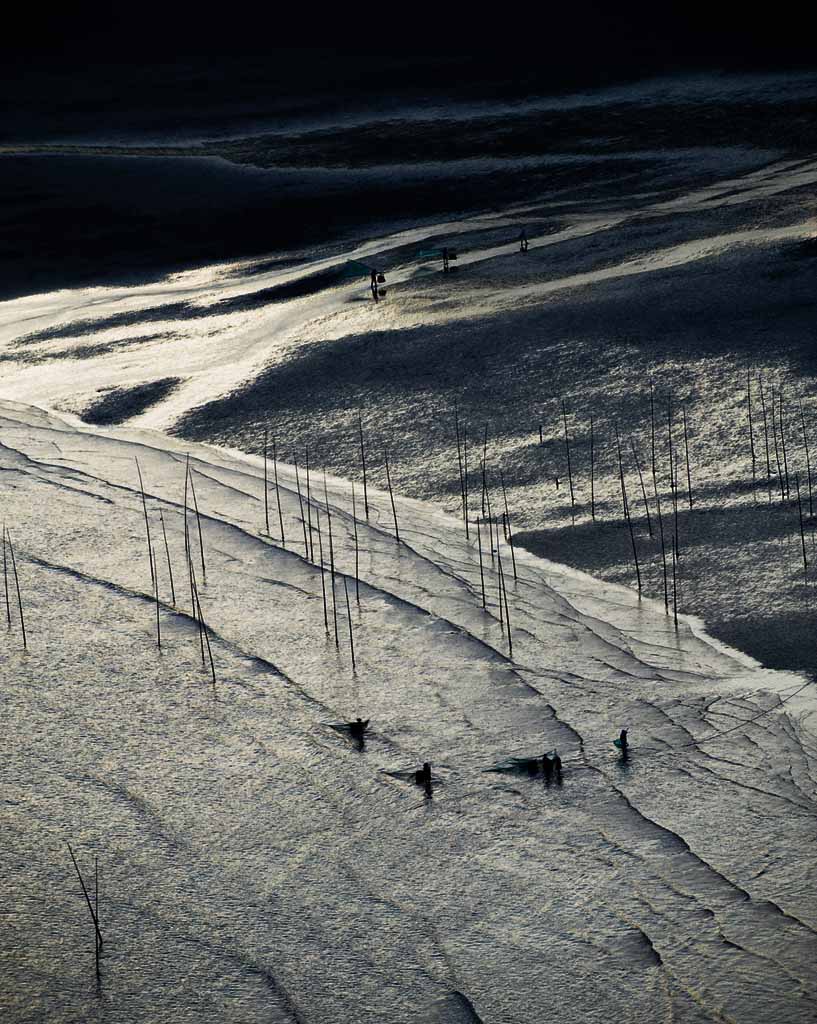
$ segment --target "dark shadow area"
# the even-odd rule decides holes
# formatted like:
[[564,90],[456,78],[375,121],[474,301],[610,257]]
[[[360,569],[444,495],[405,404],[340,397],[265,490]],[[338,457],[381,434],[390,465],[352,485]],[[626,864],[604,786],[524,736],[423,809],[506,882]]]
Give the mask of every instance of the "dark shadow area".
[[143,412],[152,405],[164,398],[177,388],[183,379],[178,377],[168,377],[160,380],[131,387],[114,389],[107,393],[100,399],[88,406],[82,414],[82,419],[89,424],[100,425],[116,425]]

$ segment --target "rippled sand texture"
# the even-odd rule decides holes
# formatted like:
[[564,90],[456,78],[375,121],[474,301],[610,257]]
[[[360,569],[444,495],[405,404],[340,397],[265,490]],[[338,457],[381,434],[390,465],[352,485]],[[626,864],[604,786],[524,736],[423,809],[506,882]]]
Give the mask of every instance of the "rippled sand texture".
[[[23,651],[14,595],[0,669],[6,740],[0,880],[4,913],[0,1009],[14,1021],[90,1019],[101,1012],[132,1021],[225,1019],[323,1022],[520,1021],[812,1021],[817,1013],[817,907],[812,853],[817,794],[813,689],[800,676],[767,671],[710,640],[685,619],[676,631],[660,605],[517,550],[514,581],[509,546],[484,551],[488,609],[483,610],[476,539],[431,505],[397,497],[398,543],[388,494],[370,490],[367,521],[358,488],[356,521],[347,481],[310,476],[315,562],[308,558],[293,467],[278,465],[284,544],[274,490],[270,490],[270,537],[265,536],[262,461],[129,429],[99,433],[7,401],[0,408],[2,511],[15,545],[29,643]],[[217,677],[203,666],[184,568],[184,475],[187,449],[201,517],[203,568],[194,516],[187,520]],[[69,839],[87,876],[99,855],[104,949],[100,992],[94,982],[92,929],[64,844]],[[326,559],[330,513],[339,627],[336,647],[328,570],[329,628],[324,624],[317,515]],[[136,457],[142,471],[159,581],[162,650],[158,646]],[[564,762],[564,784],[547,786],[515,765],[556,747]],[[499,556],[506,578],[514,657],[497,617]],[[373,724],[362,752],[339,726],[359,713]],[[405,776],[427,759],[433,767],[431,798]],[[630,729],[631,758],[623,764],[611,742],[623,725]],[[350,661],[343,582],[349,590],[357,672]],[[172,606],[159,512],[166,525],[176,593]],[[360,601],[354,583],[354,526],[359,536]]]

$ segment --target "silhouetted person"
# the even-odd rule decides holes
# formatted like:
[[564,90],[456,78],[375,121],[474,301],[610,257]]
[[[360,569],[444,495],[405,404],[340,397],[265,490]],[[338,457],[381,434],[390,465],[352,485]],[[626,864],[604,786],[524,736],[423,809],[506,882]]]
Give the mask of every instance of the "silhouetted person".
[[348,728],[353,738],[357,739],[360,750],[363,748],[365,734],[369,724],[369,719],[365,720],[365,721],[358,717],[354,722],[349,723]]
[[528,252],[528,241],[525,228],[523,228],[521,232],[519,237],[520,247],[520,252]]
[[628,742],[627,729],[622,729],[619,736],[618,743],[622,755],[622,759],[626,760],[628,756]]
[[553,780],[554,767],[554,763],[547,754],[544,754],[542,760],[542,769],[545,783],[549,783]]
[[431,771],[431,767],[429,762],[424,762],[422,769],[415,771],[415,780],[416,784],[424,786],[427,795],[431,795],[432,790]]
[[557,783],[561,784],[562,780],[562,762],[558,752],[555,752],[552,761],[554,774]]
[[377,275],[376,271],[372,270],[370,278],[370,286],[373,298],[376,303],[378,302],[378,288]]

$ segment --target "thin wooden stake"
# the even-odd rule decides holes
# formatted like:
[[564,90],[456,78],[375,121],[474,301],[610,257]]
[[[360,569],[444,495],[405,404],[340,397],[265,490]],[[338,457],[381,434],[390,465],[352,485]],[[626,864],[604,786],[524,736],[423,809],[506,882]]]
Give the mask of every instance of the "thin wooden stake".
[[347,614],[351,658],[353,673],[356,669],[356,664],[354,648],[353,631],[348,590],[346,578],[343,578]]
[[515,582],[518,579],[515,558],[514,546],[509,517],[506,511],[505,516],[506,535],[511,553],[513,573]]
[[461,497],[461,504],[463,520],[467,523],[465,500],[465,494],[463,476],[463,469],[461,443],[461,439],[459,426],[458,405],[455,399],[454,407],[456,440],[459,477]]
[[311,505],[310,466],[309,465],[309,449],[307,445],[305,449],[306,490],[307,521],[311,561],[314,563],[314,543],[312,522]]
[[464,482],[464,496],[465,514],[466,538],[470,540],[469,533],[469,513],[468,468],[468,462],[467,458],[468,454],[467,441],[467,425],[463,430],[463,460],[464,474],[463,478]]
[[265,425],[264,432],[263,461],[264,483],[264,498],[265,526],[266,536],[270,535],[269,513],[268,500],[268,471],[267,467],[268,449],[268,429]]
[[175,608],[176,603],[176,599],[173,575],[165,524],[162,511],[160,508],[160,520],[166,553],[166,559],[168,570],[171,589],[172,604]]
[[630,437],[630,444],[633,457],[638,472],[641,492],[644,506],[649,534],[651,538],[653,534],[652,524],[642,470],[636,449],[632,437]]
[[190,477],[190,486],[193,499],[196,518],[200,552],[200,558],[203,580],[203,585],[206,585],[206,570],[203,545],[203,541],[200,517],[193,477],[193,473],[191,470]]
[[785,482],[786,499],[790,498],[790,486],[788,468],[787,453],[784,428],[784,413],[783,392],[781,388],[779,395],[779,416],[781,444]]
[[571,504],[571,511],[572,521],[575,525],[575,498],[573,482],[570,448],[565,401],[562,399],[562,408],[565,438],[565,443]]
[[333,537],[331,513],[329,508],[326,475],[324,470],[324,483],[325,503],[328,526],[329,543],[330,551],[330,566],[332,597],[333,619],[336,649],[339,648],[339,637],[337,617],[335,581],[335,571],[334,556]]
[[481,540],[481,532],[480,528],[481,518],[477,517],[477,532],[479,559],[480,574],[482,598],[482,605],[483,609],[486,609],[486,598],[484,574],[482,545]]
[[216,688],[216,676],[213,657],[209,637],[209,631],[206,622],[204,618],[197,585],[195,578],[195,572],[191,564],[191,569],[193,573],[194,592],[197,606],[198,619],[203,636],[206,643],[208,657],[211,671],[213,687]]
[[591,414],[590,421],[590,453],[591,475],[591,518],[594,522],[596,518],[595,511],[595,454],[594,431],[594,420]]
[[364,509],[366,518],[368,523],[369,517],[368,495],[367,488],[367,475],[365,455],[364,438],[361,413],[358,410],[358,420],[359,434],[360,450],[363,480],[364,498]]
[[770,451],[768,431],[768,420],[763,385],[762,377],[759,377],[759,388],[764,429],[765,455],[767,474],[768,503],[771,505],[772,501],[771,490],[771,472]]
[[[79,869],[70,843],[66,843],[78,878],[91,916],[95,931],[95,945],[97,952],[103,947],[103,938],[99,926],[97,917],[85,884]],[[97,958],[97,969],[98,967],[98,956]]]
[[297,464],[297,457],[294,461],[294,465],[296,476],[296,483],[298,495],[305,549],[305,558],[309,559],[309,548],[306,523],[304,512],[303,501],[300,482],[298,463]]
[[[690,457],[689,452],[688,429],[685,403],[682,406],[682,411],[683,431],[686,462],[686,467],[688,490],[688,502],[690,510],[693,508],[693,499],[691,479]],[[754,461],[753,463],[753,473],[754,471]]]
[[486,476],[487,470],[487,450],[488,428],[488,423],[486,422],[484,428],[484,435],[482,461],[481,465],[482,485],[482,491],[481,500],[483,517],[485,516],[486,506],[487,482]]
[[25,649],[27,650],[27,636],[25,626],[19,581],[14,550],[9,531],[6,528],[6,534],[8,545],[10,556],[11,554],[12,567],[18,601],[18,605],[23,643]]
[[150,551],[151,561],[154,571],[154,585],[155,607],[157,638],[157,646],[160,652],[162,648],[161,640],[160,619],[160,610],[159,587],[158,574],[154,550],[152,546]]
[[509,657],[513,659],[513,646],[506,587],[505,584],[504,572],[501,559],[501,554],[498,549],[498,566],[501,588],[504,604],[506,631],[509,648]]
[[327,636],[329,635],[328,616],[328,611],[325,581],[325,573],[322,540],[322,536],[320,524],[320,514],[318,509],[316,509],[317,528],[319,543],[319,550],[321,577],[324,616],[325,624],[325,629]]
[[800,414],[807,467],[809,506],[809,516],[813,518],[812,481],[812,477],[810,459],[810,453],[803,410],[802,399],[799,399],[799,406]]
[[753,496],[756,504],[757,499],[756,492],[756,455],[753,434],[753,422],[751,396],[751,371],[747,367],[747,397],[750,450],[752,466]]
[[7,552],[6,541],[6,529],[5,522],[3,522],[3,566],[4,582],[5,600],[7,616],[7,628],[11,628],[12,621],[10,611],[9,587],[8,582]]
[[387,479],[390,498],[393,515],[396,540],[399,544],[400,539],[399,534],[398,523],[390,474],[390,467],[388,449],[385,449],[385,462],[387,475]]
[[154,583],[153,567],[153,563],[151,555],[151,539],[146,501],[141,471],[137,457],[135,459],[136,466],[139,478],[141,499],[142,501],[146,534],[146,541],[149,559],[151,574],[151,582]]
[[674,625],[676,632],[678,629],[677,593],[677,567],[678,563],[677,550],[677,535],[673,535],[673,562],[672,566],[673,584],[673,605]]
[[286,547],[286,542],[284,524],[280,496],[280,491],[277,467],[277,457],[276,440],[274,436],[272,440],[274,479],[276,491],[276,497],[282,546]]
[[805,539],[803,513],[802,508],[799,480],[799,474],[795,473],[795,478],[799,519],[799,526],[801,539],[802,553],[804,568],[804,574],[806,585],[808,584],[808,565]]
[[625,517],[629,532],[637,578],[637,586],[639,595],[641,594],[642,586],[640,568],[631,517],[626,492],[623,470],[623,462],[617,421],[614,425],[619,466],[620,474],[620,480]]
[[777,429],[776,405],[774,391],[772,387],[770,395],[771,415],[775,457],[777,468],[778,479],[781,495],[781,502],[785,502],[785,485],[780,458],[780,450],[778,442]]
[[359,578],[359,548],[358,529],[356,513],[356,505],[354,481],[352,481],[352,505],[355,555],[355,577],[356,599],[357,604],[360,605]]

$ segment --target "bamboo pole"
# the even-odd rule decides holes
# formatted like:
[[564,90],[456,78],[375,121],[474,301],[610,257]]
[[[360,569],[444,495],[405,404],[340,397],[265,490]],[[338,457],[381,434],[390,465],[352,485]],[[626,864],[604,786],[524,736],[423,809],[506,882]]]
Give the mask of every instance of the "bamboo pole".
[[768,502],[771,506],[772,501],[771,490],[771,473],[770,450],[768,432],[768,422],[767,411],[764,394],[762,375],[758,379],[764,430],[765,454],[767,473]]
[[358,411],[358,423],[359,431],[360,451],[362,468],[364,497],[364,509],[366,518],[368,523],[369,517],[368,495],[367,488],[367,477],[362,419],[360,411]]
[[317,526],[319,543],[319,550],[323,606],[326,636],[329,636],[328,613],[325,579],[325,573],[322,542],[322,535],[320,525],[320,516],[319,509],[316,509]]
[[468,464],[467,457],[468,453],[467,444],[467,425],[463,429],[463,453],[464,491],[465,513],[466,535],[467,539],[470,539],[469,534],[469,517],[468,513],[469,509],[468,476]]
[[191,569],[193,572],[193,582],[197,608],[198,620],[200,624],[200,628],[206,643],[207,652],[210,666],[213,686],[215,690],[216,684],[216,676],[213,657],[209,637],[209,631],[204,617],[197,585],[195,577],[195,571],[191,564]]
[[781,444],[785,482],[786,499],[788,500],[790,496],[790,486],[788,468],[787,453],[784,427],[785,423],[784,412],[783,391],[781,387],[779,394],[779,417]]
[[202,664],[202,668],[206,667],[204,633],[202,621],[199,612],[200,605],[198,601],[198,595],[193,562],[192,557],[188,560],[188,569],[191,594],[192,611],[192,615],[197,626],[200,645],[200,651]]
[[297,458],[294,458],[294,465],[296,476],[296,483],[298,495],[305,549],[305,558],[309,559],[309,546],[307,536],[307,531],[306,522],[304,514],[303,500],[302,496]]
[[685,451],[687,480],[688,488],[688,500],[690,511],[693,506],[693,499],[691,479],[691,471],[689,451],[688,428],[686,410],[685,404],[682,404],[682,410],[683,432]]
[[157,644],[158,649],[161,653],[162,646],[161,641],[160,618],[160,610],[159,587],[158,574],[154,550],[152,546],[150,552],[151,561],[154,571],[154,585]]
[[137,457],[135,461],[139,479],[140,487],[140,491],[143,508],[144,519],[146,532],[146,541],[151,572],[151,582],[154,583],[153,570],[153,562],[150,554],[151,550],[151,539],[146,501],[141,471]]
[[633,439],[630,436],[630,444],[633,457],[638,473],[643,503],[644,505],[649,536],[653,537],[653,531],[646,490],[642,470]]
[[11,539],[10,533],[6,528],[6,535],[8,544],[9,552],[11,556],[12,567],[18,601],[18,606],[21,628],[24,649],[27,650],[27,640],[19,580],[16,563],[16,559],[13,546]]
[[487,487],[487,451],[488,425],[487,420],[484,427],[483,451],[481,464],[482,484],[482,489],[481,502],[483,519],[485,515]]
[[390,498],[393,515],[396,540],[400,542],[398,523],[390,473],[390,467],[388,449],[385,449],[385,462],[387,475],[387,479]]
[[[504,572],[501,559],[501,554],[498,548],[498,566],[502,597],[504,602],[504,608],[506,632],[509,648],[509,657],[513,659],[513,645],[506,588],[505,583]],[[502,608],[500,608],[500,614],[502,614]]]
[[354,537],[355,553],[355,577],[356,599],[357,604],[360,605],[359,580],[359,548],[358,529],[356,511],[356,505],[354,481],[352,481],[352,510]]
[[591,518],[594,523],[596,518],[595,511],[595,454],[594,431],[594,420],[591,414],[590,421],[590,455],[591,477]]
[[459,426],[458,405],[455,399],[454,407],[456,440],[459,477],[461,497],[461,504],[463,520],[467,524],[464,483],[463,478],[463,468],[460,431]]
[[325,469],[324,472],[324,485],[325,505],[327,518],[330,554],[330,572],[332,596],[333,619],[335,639],[335,645],[339,650],[339,636],[337,618],[334,553],[332,524],[331,513],[329,507]]
[[772,387],[770,397],[771,415],[775,457],[777,467],[778,479],[781,495],[781,502],[785,502],[785,486],[780,458],[780,450],[778,442],[777,417],[774,389]]
[[481,518],[477,516],[477,532],[479,559],[480,574],[482,598],[482,604],[483,610],[487,608],[484,576],[483,557],[480,523],[481,523]]
[[677,535],[673,535],[673,561],[672,566],[673,588],[673,605],[674,627],[677,633],[678,629],[677,593],[677,568],[678,564],[677,543]]
[[268,456],[268,429],[265,425],[264,432],[263,461],[264,495],[265,527],[267,537],[270,535],[269,513],[268,500],[268,470],[267,466]]
[[8,577],[7,554],[6,537],[6,526],[4,521],[2,525],[3,533],[3,569],[4,581],[5,601],[7,616],[7,628],[11,628],[12,621],[11,617],[10,608]]
[[810,519],[814,514],[813,510],[812,489],[812,477],[810,459],[810,453],[803,410],[802,399],[799,399],[799,406],[800,415],[806,459],[809,503],[809,513]]
[[347,613],[351,659],[353,672],[356,671],[356,664],[354,647],[352,622],[348,590],[346,578],[344,576],[344,589]]
[[510,547],[512,559],[514,581],[518,579],[515,559],[515,555],[510,523],[510,515],[508,505],[503,473],[500,470],[500,478],[505,508],[504,533]]
[[799,518],[799,522],[804,570],[805,583],[808,584],[808,564],[805,539],[803,515],[800,489],[799,478],[799,474],[795,473],[795,478]]
[[90,898],[87,888],[83,879],[70,843],[66,843],[76,873],[81,886],[94,927],[95,933],[95,945],[96,963],[97,975],[99,972],[99,955],[103,945],[103,938],[99,926],[98,919]]
[[193,471],[190,472],[190,484],[191,494],[193,498],[200,552],[200,558],[202,571],[203,583],[206,587],[206,572],[201,525],[198,503],[194,484]]
[[673,442],[672,423],[672,404],[671,395],[668,395],[667,415],[668,441],[668,448],[670,467],[670,481],[674,520],[674,529],[675,545],[673,558],[678,555],[678,499],[677,476],[677,468],[675,461]]
[[280,491],[277,467],[277,457],[276,440],[273,435],[272,442],[274,477],[276,492],[276,497],[282,546],[286,547],[286,542],[284,524],[280,496]]
[[617,421],[614,425],[619,467],[620,475],[620,480],[625,517],[630,537],[637,579],[637,588],[640,596],[642,589],[642,585],[638,555],[626,491],[623,469],[623,462]]
[[190,546],[188,515],[189,464],[189,453],[187,453],[185,467],[184,496],[184,532],[185,560],[188,567],[188,573],[190,585],[191,604],[192,614],[195,618],[195,605],[192,588],[192,576],[189,571],[189,566],[192,560]]
[[564,428],[568,475],[571,504],[571,513],[572,521],[575,525],[575,498],[572,471],[569,437],[565,402],[562,398],[562,409]]
[[[492,558],[493,560],[493,541],[494,529],[496,529],[496,549],[497,557],[499,557],[499,535],[498,526],[493,521],[490,500],[490,494],[486,492],[486,498],[489,532],[489,536],[491,540]],[[502,581],[497,571],[497,585],[498,597],[499,619],[503,635],[505,631],[505,624],[503,612],[503,600]]]
[[312,522],[311,503],[310,468],[309,463],[309,449],[306,445],[305,452],[306,490],[306,498],[307,520],[309,541],[310,553],[310,559],[314,564],[314,542]]
[[174,581],[167,537],[166,528],[161,507],[160,509],[160,521],[162,529],[164,543],[166,554],[166,559],[168,570],[171,589],[172,604],[175,608],[176,603],[176,599]]
[[751,371],[747,367],[747,397],[750,450],[752,466],[753,494],[755,502],[757,501],[756,490],[756,455],[753,434],[753,422],[751,398]]

